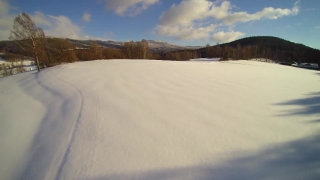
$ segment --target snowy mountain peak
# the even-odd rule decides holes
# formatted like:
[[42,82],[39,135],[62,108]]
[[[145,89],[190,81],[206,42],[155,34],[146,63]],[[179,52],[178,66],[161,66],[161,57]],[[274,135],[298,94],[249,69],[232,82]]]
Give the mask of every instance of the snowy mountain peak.
[[[146,40],[148,43],[150,50],[154,52],[160,53],[164,53],[168,52],[173,51],[188,49],[198,49],[202,47],[198,46],[187,46],[177,45],[166,42],[164,42],[160,40]],[[103,47],[110,48],[122,48],[122,47],[125,43],[126,42],[121,41],[117,41],[107,40],[109,41],[94,40]],[[84,46],[82,47],[87,47],[89,43],[89,41],[87,40],[79,40],[67,39],[70,41],[76,46],[79,47]]]

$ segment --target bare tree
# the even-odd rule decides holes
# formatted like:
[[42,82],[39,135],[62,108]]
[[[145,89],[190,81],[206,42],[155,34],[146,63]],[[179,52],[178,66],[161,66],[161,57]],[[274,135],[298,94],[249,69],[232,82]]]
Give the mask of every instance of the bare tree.
[[45,44],[41,44],[41,52],[39,56],[42,60],[42,64],[47,67],[55,66],[55,65],[66,62],[73,62],[78,60],[75,53],[74,48],[70,41],[60,38],[47,38],[47,39]]
[[89,42],[90,49],[92,56],[93,59],[95,60],[99,59],[103,59],[103,53],[102,55],[103,47],[102,49],[101,45],[99,45],[97,41],[91,40]]
[[143,59],[147,59],[149,57],[147,57],[149,50],[149,46],[147,41],[143,39],[141,42],[142,50],[142,57]]
[[134,44],[136,44],[132,41],[128,42],[127,41],[124,45],[124,50],[127,57],[127,58],[132,59],[134,58]]
[[126,42],[124,45],[124,51],[127,56],[127,58],[132,59],[146,59],[148,58],[150,54],[149,53],[149,46],[147,41],[145,40],[140,41],[142,42],[133,42],[135,41]]
[[240,60],[241,59],[241,55],[242,47],[240,43],[238,43],[237,46],[237,60]]
[[22,13],[17,16],[14,21],[13,28],[11,31],[9,38],[10,40],[14,40],[19,46],[25,50],[31,50],[37,65],[38,71],[40,71],[40,67],[38,57],[38,52],[40,48],[39,47],[41,43],[40,41],[44,41],[45,37],[44,31],[40,28],[36,27],[34,22],[26,13]]
[[206,43],[205,50],[205,55],[207,58],[210,57],[210,50],[211,48],[209,42],[207,45]]

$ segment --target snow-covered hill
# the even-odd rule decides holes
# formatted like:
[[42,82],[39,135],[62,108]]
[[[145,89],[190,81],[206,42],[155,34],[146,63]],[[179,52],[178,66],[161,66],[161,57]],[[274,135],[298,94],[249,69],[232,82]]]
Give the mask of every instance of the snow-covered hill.
[[320,77],[317,72],[274,64],[250,61],[209,62],[201,61],[178,62],[174,61],[122,60],[102,60],[67,64],[46,69],[40,72],[30,72],[0,79],[0,179],[51,180],[69,179],[92,180],[114,180],[137,179],[142,180],[159,179],[185,179],[189,180],[222,179],[316,179],[320,176],[319,168],[320,134],[319,112],[320,106]]

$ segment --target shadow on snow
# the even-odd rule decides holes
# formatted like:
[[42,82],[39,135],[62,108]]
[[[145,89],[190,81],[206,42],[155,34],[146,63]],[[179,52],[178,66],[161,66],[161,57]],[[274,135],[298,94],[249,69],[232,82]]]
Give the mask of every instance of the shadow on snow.
[[[134,172],[125,172],[117,174],[110,174],[103,176],[84,178],[88,180],[117,180],[132,179],[147,180],[151,179],[155,180],[178,179],[194,180],[231,179],[247,180],[248,179],[277,179],[281,180],[286,179],[298,179],[305,180],[303,179],[315,180],[320,178],[320,132],[319,134],[276,145],[251,154],[236,158],[232,160],[215,164],[207,164],[164,169],[158,169]],[[301,106],[300,109],[289,112],[283,115],[294,116],[314,116],[320,115],[320,93],[312,93],[305,98],[292,100],[287,102],[277,104],[275,105],[288,106]],[[320,123],[320,118],[316,120],[310,121],[310,123]]]
[[320,121],[320,92],[316,93],[313,93],[309,94],[306,98],[298,99],[293,100],[282,103],[275,104],[277,105],[294,106],[300,106],[300,108],[288,112],[282,115],[294,116],[299,115],[297,116],[302,116],[313,115],[311,116],[317,115],[315,116],[319,115],[319,119],[309,121],[309,123],[319,123]]
[[199,180],[226,179],[237,179],[241,180],[254,179],[258,180],[261,179],[299,179],[304,180],[302,179],[317,180],[320,176],[320,133],[319,135],[297,140],[280,145],[275,146],[255,154],[231,160],[227,162],[223,162],[217,165],[210,165],[190,166],[166,169],[155,169],[155,170],[118,174],[114,174],[97,177],[85,178],[88,180],[108,180],[131,179],[148,180],[152,179],[155,180],[176,179]]

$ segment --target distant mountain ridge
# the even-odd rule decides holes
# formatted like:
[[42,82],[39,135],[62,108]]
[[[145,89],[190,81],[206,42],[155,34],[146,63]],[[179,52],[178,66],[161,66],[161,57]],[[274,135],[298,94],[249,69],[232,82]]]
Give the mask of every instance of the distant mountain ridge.
[[[159,53],[164,53],[172,51],[185,50],[195,50],[201,48],[201,46],[184,46],[172,44],[167,42],[152,40],[145,40],[148,42],[149,48],[152,52]],[[124,46],[125,42],[118,41],[114,41],[108,40],[109,41],[96,40],[92,40],[96,42],[103,47],[108,48],[121,48]],[[89,46],[89,42],[90,40],[82,40],[66,39],[68,40],[76,47],[80,48],[84,48]]]

